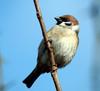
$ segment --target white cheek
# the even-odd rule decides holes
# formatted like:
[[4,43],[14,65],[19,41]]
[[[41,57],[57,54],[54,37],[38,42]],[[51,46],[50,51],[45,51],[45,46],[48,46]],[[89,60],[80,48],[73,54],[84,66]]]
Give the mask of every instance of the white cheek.
[[60,25],[64,27],[66,26],[65,23],[66,22],[62,22]]
[[63,22],[59,25],[63,27],[63,28],[70,29],[72,28],[72,26],[68,26],[64,23],[66,22]]
[[76,25],[72,27],[72,30],[75,31],[79,31],[79,25]]

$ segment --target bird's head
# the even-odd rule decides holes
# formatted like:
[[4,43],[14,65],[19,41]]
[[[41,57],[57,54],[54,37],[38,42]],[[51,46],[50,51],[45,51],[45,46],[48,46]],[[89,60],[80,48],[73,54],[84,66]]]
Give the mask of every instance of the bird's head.
[[78,35],[79,31],[79,24],[78,20],[74,17],[70,15],[63,15],[65,16],[55,17],[55,20],[58,22],[56,24],[62,27],[70,29],[73,31],[75,31]]

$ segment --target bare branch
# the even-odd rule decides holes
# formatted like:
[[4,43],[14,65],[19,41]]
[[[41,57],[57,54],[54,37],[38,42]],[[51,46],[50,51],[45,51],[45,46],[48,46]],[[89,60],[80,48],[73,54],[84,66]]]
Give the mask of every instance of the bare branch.
[[38,19],[41,27],[42,33],[44,38],[45,44],[48,50],[48,54],[50,58],[51,68],[52,68],[51,75],[53,79],[56,89],[56,91],[61,91],[61,87],[58,79],[57,70],[57,66],[55,62],[54,55],[53,51],[52,46],[49,41],[47,36],[46,31],[45,24],[44,24],[41,12],[39,5],[39,4],[38,0],[33,0],[35,5],[37,16]]

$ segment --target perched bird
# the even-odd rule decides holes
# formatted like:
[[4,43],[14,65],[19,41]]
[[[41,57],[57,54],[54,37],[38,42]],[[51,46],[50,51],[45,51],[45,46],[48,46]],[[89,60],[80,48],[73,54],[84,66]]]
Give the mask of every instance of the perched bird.
[[[48,38],[52,45],[54,53],[55,61],[58,68],[62,68],[63,67],[70,63],[72,59],[76,52],[79,42],[78,34],[79,32],[79,25],[78,20],[74,17],[70,15],[63,15],[65,16],[56,17],[55,20],[57,21],[56,25],[53,26],[47,33]],[[38,52],[37,64],[35,68],[30,74],[23,82],[23,84],[24,82],[29,89],[35,81],[42,73],[48,72],[52,71],[50,69],[51,66],[50,61],[50,56],[49,58],[48,52],[46,48],[44,40],[42,40],[39,47]]]

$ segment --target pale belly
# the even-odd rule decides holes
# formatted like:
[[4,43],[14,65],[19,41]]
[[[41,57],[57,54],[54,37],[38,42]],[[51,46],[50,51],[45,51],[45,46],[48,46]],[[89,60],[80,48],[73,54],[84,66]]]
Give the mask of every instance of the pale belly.
[[[65,38],[65,37],[61,39],[60,38],[57,42],[57,40],[53,40],[52,45],[54,50],[54,54],[56,63],[59,68],[63,67],[69,63],[69,61],[70,63],[72,59],[76,52],[78,42],[74,40],[76,39],[74,38],[73,37],[69,39],[70,38]],[[44,65],[45,64],[49,66],[50,66],[50,57],[46,56],[48,55],[47,52],[46,50],[42,57],[42,61]]]

